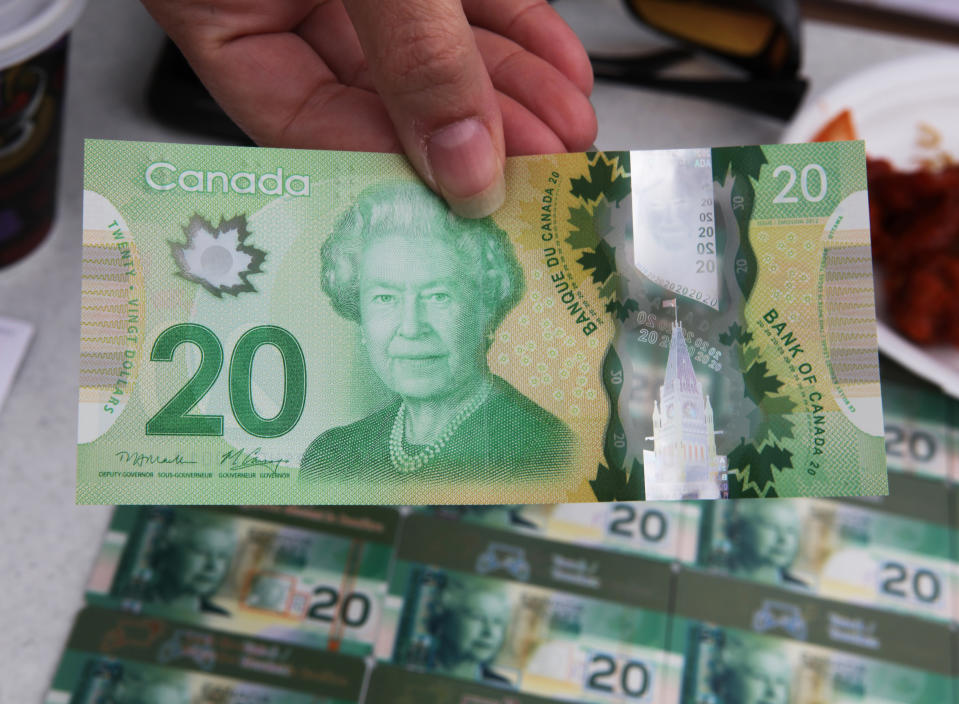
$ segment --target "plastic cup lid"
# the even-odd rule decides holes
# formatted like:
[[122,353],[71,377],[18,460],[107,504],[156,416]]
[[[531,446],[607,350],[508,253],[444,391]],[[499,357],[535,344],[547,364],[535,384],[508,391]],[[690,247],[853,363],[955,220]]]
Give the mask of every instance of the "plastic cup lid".
[[11,66],[40,53],[53,44],[72,28],[84,7],[86,0],[0,0],[0,68]]

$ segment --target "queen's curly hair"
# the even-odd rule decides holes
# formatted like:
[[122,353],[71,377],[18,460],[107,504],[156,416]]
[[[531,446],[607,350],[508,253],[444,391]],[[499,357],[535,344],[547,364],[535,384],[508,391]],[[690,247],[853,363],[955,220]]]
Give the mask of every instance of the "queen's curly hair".
[[524,276],[508,236],[491,218],[467,219],[453,214],[441,199],[424,186],[410,182],[375,185],[362,191],[353,205],[342,214],[321,249],[321,283],[336,312],[348,320],[360,322],[359,281],[362,255],[368,244],[379,237],[400,233],[417,238],[434,238],[452,244],[473,275],[483,303],[489,315],[488,333],[493,331],[522,297],[525,287]]

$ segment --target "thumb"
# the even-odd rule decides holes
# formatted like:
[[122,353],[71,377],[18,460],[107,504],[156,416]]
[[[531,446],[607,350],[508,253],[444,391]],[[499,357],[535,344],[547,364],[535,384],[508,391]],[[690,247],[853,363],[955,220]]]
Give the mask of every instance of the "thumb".
[[466,217],[484,217],[499,208],[505,197],[505,149],[501,116],[496,94],[459,0],[344,0],[367,60],[373,84],[381,96],[406,153],[421,177],[445,198],[455,212]]

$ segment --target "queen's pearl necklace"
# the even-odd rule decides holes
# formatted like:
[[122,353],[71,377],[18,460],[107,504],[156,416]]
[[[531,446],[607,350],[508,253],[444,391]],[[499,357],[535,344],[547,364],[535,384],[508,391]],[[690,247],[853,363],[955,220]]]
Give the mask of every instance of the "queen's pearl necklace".
[[402,402],[398,410],[391,430],[388,444],[391,463],[396,470],[403,474],[408,474],[422,468],[438,453],[444,448],[449,439],[468,417],[474,413],[488,398],[490,387],[488,383],[484,383],[482,389],[447,423],[439,437],[433,442],[423,448],[415,454],[411,455],[403,448],[405,433],[406,418],[408,410],[406,403]]

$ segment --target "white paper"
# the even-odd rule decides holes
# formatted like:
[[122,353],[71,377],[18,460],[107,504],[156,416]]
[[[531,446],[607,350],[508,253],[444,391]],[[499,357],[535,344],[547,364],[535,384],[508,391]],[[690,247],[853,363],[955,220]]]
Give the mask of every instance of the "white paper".
[[27,322],[0,316],[0,411],[2,409],[6,398],[11,388],[17,372],[26,352],[33,333],[33,325]]
[[921,17],[926,19],[943,21],[959,24],[959,1],[955,0],[843,0],[849,4],[856,4],[872,8],[893,11],[909,16]]

